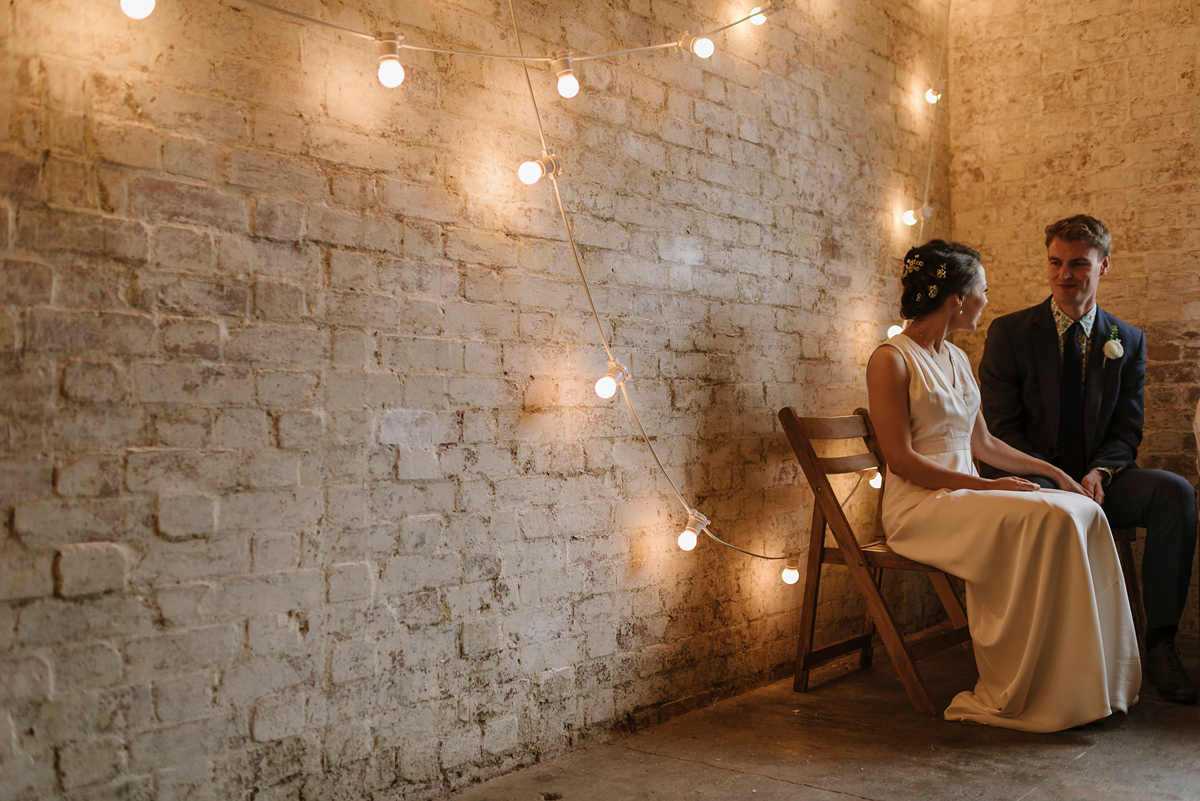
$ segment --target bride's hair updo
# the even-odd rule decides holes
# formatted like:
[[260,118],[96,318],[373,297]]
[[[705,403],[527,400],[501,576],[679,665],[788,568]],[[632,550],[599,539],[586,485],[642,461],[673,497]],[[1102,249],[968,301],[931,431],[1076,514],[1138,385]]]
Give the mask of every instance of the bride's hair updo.
[[906,319],[916,319],[936,311],[951,294],[968,295],[979,279],[980,254],[972,248],[963,244],[934,239],[921,246],[910,249],[904,259],[902,273],[901,316]]

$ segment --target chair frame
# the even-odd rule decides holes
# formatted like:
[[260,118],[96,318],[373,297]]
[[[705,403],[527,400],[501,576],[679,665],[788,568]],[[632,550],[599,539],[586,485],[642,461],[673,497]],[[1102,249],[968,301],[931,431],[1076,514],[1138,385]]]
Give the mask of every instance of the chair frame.
[[[884,541],[882,522],[882,491],[876,504],[874,541],[860,545],[827,476],[853,473],[874,468],[887,480],[887,467],[867,410],[859,408],[850,416],[818,418],[798,416],[792,407],[786,407],[777,413],[814,495],[794,683],[796,692],[808,692],[811,669],[858,649],[860,668],[871,667],[874,635],[877,630],[912,703],[919,713],[938,714],[915,662],[954,645],[962,645],[974,662],[966,615],[945,571],[896,555]],[[884,569],[923,571],[929,578],[952,625],[951,630],[906,639],[900,632],[880,591]],[[814,650],[813,643],[822,565],[846,566],[868,609],[862,633]],[[818,457],[810,441],[815,440],[844,440],[861,439],[867,451],[849,456]],[[835,546],[825,546],[826,530],[832,531]]]

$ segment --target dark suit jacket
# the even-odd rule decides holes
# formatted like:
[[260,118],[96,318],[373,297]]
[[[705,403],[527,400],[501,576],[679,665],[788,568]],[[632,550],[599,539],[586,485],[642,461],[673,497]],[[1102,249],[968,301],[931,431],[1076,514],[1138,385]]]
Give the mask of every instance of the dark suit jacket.
[[[1018,449],[1060,466],[1062,461],[1058,446],[1061,360],[1056,327],[1051,309],[1052,298],[1040,304],[996,319],[990,324],[979,372],[984,417],[992,434]],[[1144,333],[1098,308],[1087,353],[1083,415],[1087,471],[1097,467],[1125,468],[1134,466],[1143,431],[1146,352]],[[1125,353],[1118,359],[1106,359],[1102,350],[1115,324]]]

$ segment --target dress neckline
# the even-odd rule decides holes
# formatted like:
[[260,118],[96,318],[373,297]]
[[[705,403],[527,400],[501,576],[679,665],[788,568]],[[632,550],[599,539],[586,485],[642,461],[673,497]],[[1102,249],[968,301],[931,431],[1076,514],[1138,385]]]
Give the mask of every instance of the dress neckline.
[[930,351],[919,343],[906,333],[902,333],[910,345],[920,351],[931,364],[933,368],[950,390],[955,390],[962,394],[963,390],[961,386],[962,382],[960,378],[958,364],[954,354],[954,348],[948,339],[943,341],[951,367],[951,373],[948,377]]

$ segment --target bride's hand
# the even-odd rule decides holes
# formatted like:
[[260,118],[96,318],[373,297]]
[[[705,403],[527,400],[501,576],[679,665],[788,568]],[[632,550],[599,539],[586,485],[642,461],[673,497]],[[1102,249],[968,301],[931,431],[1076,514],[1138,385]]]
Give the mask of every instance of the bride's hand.
[[1027,479],[1016,476],[1006,476],[992,480],[990,489],[1010,491],[1035,491],[1040,489],[1040,485]]

